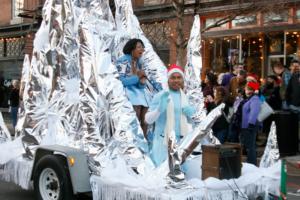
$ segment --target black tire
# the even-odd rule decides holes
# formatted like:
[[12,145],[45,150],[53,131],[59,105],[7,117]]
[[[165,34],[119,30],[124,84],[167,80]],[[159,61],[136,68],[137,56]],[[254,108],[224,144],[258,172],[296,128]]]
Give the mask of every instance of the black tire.
[[[36,164],[33,176],[35,196],[37,200],[50,200],[54,199],[61,200],[71,200],[75,199],[72,188],[72,182],[71,184],[69,173],[65,159],[59,156],[51,155],[46,155],[41,158]],[[44,179],[52,181],[48,183],[40,179]],[[41,187],[43,191],[39,191]],[[50,175],[54,175],[53,177]],[[41,181],[45,183],[41,183]],[[54,173],[51,172],[56,172]]]

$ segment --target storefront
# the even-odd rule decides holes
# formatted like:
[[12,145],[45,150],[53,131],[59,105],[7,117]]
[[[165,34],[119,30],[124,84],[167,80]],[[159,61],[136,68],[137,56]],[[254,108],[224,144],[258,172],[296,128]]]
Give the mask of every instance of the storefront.
[[[248,72],[253,72],[262,77],[272,74],[272,67],[275,63],[280,62],[288,67],[292,59],[300,59],[300,27],[299,23],[300,15],[300,10],[295,8],[291,8],[285,12],[277,13],[258,14],[245,17],[239,17],[232,21],[214,30],[205,32],[203,35],[202,46],[202,53],[204,61],[204,68],[214,69],[217,72],[223,72],[230,71],[235,63],[243,63],[245,66]],[[206,17],[203,21],[203,26],[207,26],[215,20]]]

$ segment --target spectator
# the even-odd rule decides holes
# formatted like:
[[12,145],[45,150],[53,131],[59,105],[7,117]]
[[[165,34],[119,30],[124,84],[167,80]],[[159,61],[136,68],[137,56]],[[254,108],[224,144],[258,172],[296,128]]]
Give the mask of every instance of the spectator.
[[241,90],[238,90],[236,99],[235,100],[233,106],[233,115],[230,121],[229,128],[228,136],[228,140],[229,142],[238,143],[239,141],[239,137],[241,128],[242,114],[242,108],[244,103],[246,102],[245,99],[244,89],[239,89]]
[[280,89],[279,84],[280,86],[280,81],[277,76],[273,75],[269,75],[265,83],[262,87],[262,93],[264,96],[267,103],[275,110],[279,110],[281,109],[282,101],[280,95]]
[[223,75],[225,76],[223,76],[221,85],[227,88],[229,87],[230,82],[232,78],[238,75],[239,71],[244,69],[244,68],[243,64],[239,63],[237,65],[236,63],[233,67],[233,72],[227,73]]
[[283,109],[287,109],[287,104],[285,98],[286,89],[292,74],[291,73],[288,69],[284,68],[284,66],[279,62],[277,63],[275,63],[272,69],[276,76],[280,77],[282,81],[281,82],[280,90],[280,94],[283,104],[282,102],[282,107]]
[[225,142],[228,134],[229,119],[228,121],[227,117],[229,112],[229,108],[227,91],[224,87],[220,86],[214,88],[214,100],[208,103],[207,109],[208,113],[216,107],[222,103],[225,103],[224,114],[219,118],[217,120],[214,124],[212,128],[214,136],[216,136],[222,145]]
[[295,71],[294,72],[287,86],[287,88],[285,98],[290,109],[296,111],[300,113],[300,67],[298,64],[293,71]]
[[10,94],[9,102],[11,113],[13,127],[15,127],[17,123],[18,112],[19,104],[19,81],[17,80],[13,80],[12,83],[12,90]]
[[202,92],[203,90],[203,96],[205,97],[209,96],[213,97],[213,93],[215,92],[213,92],[214,86],[215,88],[218,84],[217,83],[217,77],[214,73],[210,72],[209,71],[206,75],[204,82]]
[[148,108],[148,99],[146,95],[144,90],[145,86],[146,76],[144,71],[142,68],[142,64],[140,59],[144,51],[144,45],[141,39],[130,39],[125,45],[123,49],[124,56],[123,56],[117,60],[117,68],[120,76],[120,80],[121,80],[125,88],[126,94],[129,100],[132,104],[142,128],[145,138],[147,138],[147,124],[143,121]]
[[[273,109],[274,110],[281,110],[282,102],[280,95],[280,81],[277,76],[273,75],[269,75],[265,83],[262,87],[262,95],[264,95],[266,101]],[[267,136],[269,134],[270,128],[272,121],[274,121],[273,116],[274,115],[271,115],[263,121],[263,134],[264,132]]]
[[245,92],[246,98],[244,103],[242,107],[242,118],[241,125],[240,140],[247,153],[247,162],[256,165],[256,137],[258,129],[258,123],[257,118],[260,111],[261,102],[258,96],[254,92],[254,91],[259,90],[259,84],[254,82],[248,82],[246,86],[245,87]]
[[182,90],[184,82],[183,77],[184,73],[181,67],[173,65],[168,69],[168,82],[169,90],[164,90],[156,94],[153,99],[150,105],[149,111],[147,112],[145,120],[149,124],[155,123],[154,136],[152,150],[150,155],[152,159],[156,166],[158,166],[167,159],[167,151],[168,153],[167,144],[168,134],[175,132],[176,140],[178,143],[181,138],[191,130],[191,127],[187,120],[196,112],[195,108],[189,105],[187,98]]
[[298,71],[296,70],[299,69],[300,65],[299,61],[294,59],[295,60],[292,60],[290,64],[290,68],[289,68],[291,73],[293,74]]
[[232,78],[229,85],[229,88],[230,102],[234,102],[238,94],[238,91],[243,90],[245,86],[246,82],[246,78],[247,72],[244,70],[240,70],[237,76]]

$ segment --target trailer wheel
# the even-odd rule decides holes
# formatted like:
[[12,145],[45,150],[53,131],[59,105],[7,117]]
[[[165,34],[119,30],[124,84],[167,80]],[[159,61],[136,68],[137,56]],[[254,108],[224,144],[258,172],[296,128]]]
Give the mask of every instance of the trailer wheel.
[[33,177],[35,194],[37,200],[73,200],[74,198],[71,182],[69,176],[69,172],[65,163],[64,159],[58,156],[50,155],[46,155],[37,162]]

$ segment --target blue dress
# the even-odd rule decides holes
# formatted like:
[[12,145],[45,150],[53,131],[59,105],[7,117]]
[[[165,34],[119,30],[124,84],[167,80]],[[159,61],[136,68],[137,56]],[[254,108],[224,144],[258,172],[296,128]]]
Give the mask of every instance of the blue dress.
[[[125,54],[125,55],[118,59],[116,65],[120,77],[119,77],[125,89],[126,94],[129,100],[132,104],[132,105],[137,106],[142,105],[140,106],[148,107],[149,105],[149,99],[145,93],[145,84],[141,84],[137,75],[133,75],[131,72],[131,63],[132,59],[131,55],[127,54]],[[141,70],[142,69],[140,59],[137,62],[137,69]]]

